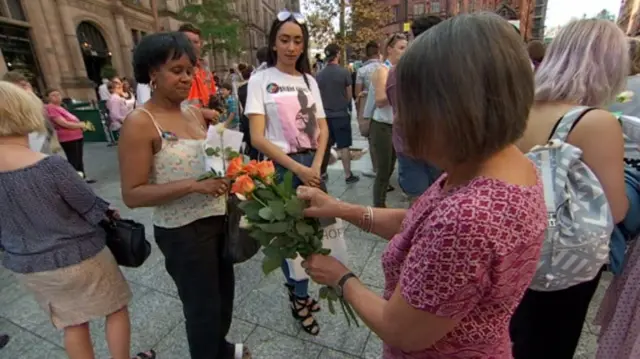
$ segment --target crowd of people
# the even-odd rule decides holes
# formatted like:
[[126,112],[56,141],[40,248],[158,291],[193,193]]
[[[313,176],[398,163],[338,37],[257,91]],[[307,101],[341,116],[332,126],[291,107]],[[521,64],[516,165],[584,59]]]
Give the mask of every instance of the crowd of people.
[[[618,118],[611,111],[640,117],[637,99],[613,106],[622,90],[637,87],[640,53],[635,39],[630,39],[611,21],[592,19],[577,20],[564,27],[548,47],[536,42],[526,44],[518,30],[494,13],[464,14],[444,21],[431,15],[413,21],[410,37],[396,33],[380,44],[372,40],[365,48],[366,60],[354,76],[341,66],[341,47],[331,43],[312,70],[309,52],[309,33],[303,15],[282,10],[271,26],[267,47],[258,51],[258,67],[240,65],[220,84],[202,62],[200,30],[187,24],[177,32],[160,32],[143,37],[133,55],[137,97],[124,79],[114,77],[104,84],[111,130],[117,133],[122,198],[126,207],[153,207],[153,234],[182,303],[190,356],[195,359],[250,359],[247,345],[226,341],[233,315],[235,279],[233,263],[228,255],[227,200],[230,182],[223,178],[197,179],[204,172],[203,145],[209,125],[221,123],[245,133],[246,153],[251,159],[270,158],[280,179],[289,170],[299,198],[308,201],[307,217],[337,217],[390,241],[381,259],[385,280],[384,294],[380,296],[332,256],[312,255],[301,264],[316,283],[333,286],[384,344],[383,358],[573,358],[592,297],[606,269],[615,276],[600,308],[598,359],[630,359],[640,357],[640,314],[637,310],[640,247],[633,241],[640,231],[640,176],[625,156],[626,138]],[[48,90],[46,107],[18,77],[0,82],[0,220],[3,263],[35,297],[56,328],[64,330],[64,346],[70,359],[94,359],[88,321],[105,316],[107,345],[113,359],[131,359],[129,312],[131,291],[106,243],[101,222],[119,214],[87,185],[82,162],[82,132],[86,126],[62,107],[60,90]],[[350,167],[353,112],[370,146],[373,182],[372,206],[355,205],[332,198],[325,185],[331,148],[335,146],[342,161],[347,185],[360,181]],[[577,271],[589,267],[593,274],[563,287],[554,282],[556,272],[542,272],[547,287],[537,286],[549,243],[556,241],[588,243],[596,239],[571,226],[583,214],[599,213],[603,223],[600,244],[610,261],[590,252],[581,253],[580,263],[562,262]],[[309,335],[318,335],[322,329],[314,314],[323,309],[309,291],[309,280],[295,280],[283,261],[284,290],[289,299],[292,316]],[[411,199],[411,208],[386,208],[386,196],[397,159],[400,187]],[[571,152],[579,165],[549,173],[535,153],[561,148],[557,163]],[[573,199],[567,213],[550,206],[555,197]],[[556,176],[568,176],[566,190],[554,193]],[[624,232],[621,252],[612,248],[618,230]],[[45,145],[33,146],[34,134],[45,133]],[[155,358],[155,351],[137,353],[137,359]],[[577,231],[559,232],[556,220]],[[55,155],[57,141],[68,159]]]

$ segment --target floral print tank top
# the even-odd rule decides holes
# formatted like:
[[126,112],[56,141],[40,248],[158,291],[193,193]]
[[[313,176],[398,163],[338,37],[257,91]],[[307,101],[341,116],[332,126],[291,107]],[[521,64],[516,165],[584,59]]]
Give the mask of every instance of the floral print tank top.
[[[142,108],[151,118],[160,136],[162,143],[162,147],[154,156],[154,161],[150,176],[150,183],[161,184],[187,179],[197,178],[206,171],[203,152],[204,140],[173,138],[170,133],[162,129],[150,112]],[[184,226],[200,219],[212,216],[226,215],[226,198],[196,193],[192,193],[175,200],[155,207],[153,214],[153,225],[164,228],[174,228]]]

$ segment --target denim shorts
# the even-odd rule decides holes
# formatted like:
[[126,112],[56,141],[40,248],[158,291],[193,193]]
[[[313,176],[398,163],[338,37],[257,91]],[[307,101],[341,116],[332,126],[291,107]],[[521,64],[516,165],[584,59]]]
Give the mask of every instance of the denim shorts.
[[341,149],[350,148],[352,145],[352,135],[351,120],[350,116],[341,116],[343,117],[327,118],[327,122],[329,131],[329,143],[336,145],[337,149]]

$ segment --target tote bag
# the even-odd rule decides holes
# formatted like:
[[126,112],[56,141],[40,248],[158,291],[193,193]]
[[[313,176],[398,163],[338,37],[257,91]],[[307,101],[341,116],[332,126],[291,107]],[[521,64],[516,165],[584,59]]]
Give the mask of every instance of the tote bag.
[[[331,250],[330,256],[333,256],[346,266],[348,266],[348,255],[346,243],[344,237],[344,229],[342,219],[329,219],[320,221],[324,228],[323,243],[323,247]],[[286,259],[291,279],[298,281],[310,279],[301,265],[303,258],[299,255],[294,259]]]

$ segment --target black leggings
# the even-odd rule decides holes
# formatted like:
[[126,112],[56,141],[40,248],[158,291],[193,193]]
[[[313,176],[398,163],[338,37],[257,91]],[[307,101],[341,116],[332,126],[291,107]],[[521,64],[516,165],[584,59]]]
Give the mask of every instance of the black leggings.
[[154,227],[154,235],[159,248],[165,257],[165,268],[174,281],[178,290],[179,297],[183,304],[183,310],[186,321],[186,329],[191,359],[232,359],[235,346],[225,341],[232,321],[235,282],[233,263],[227,252],[226,220],[224,216],[215,216],[201,219],[178,228],[168,228]]
[[528,289],[510,321],[510,334],[513,345],[513,353],[514,359],[572,359],[580,338],[583,326],[591,300],[598,286],[602,271],[594,279],[560,291],[544,292]]
[[60,143],[69,163],[72,165],[77,172],[82,172],[83,176],[85,176],[84,166],[83,159],[83,139],[77,139],[79,140],[74,140]]

